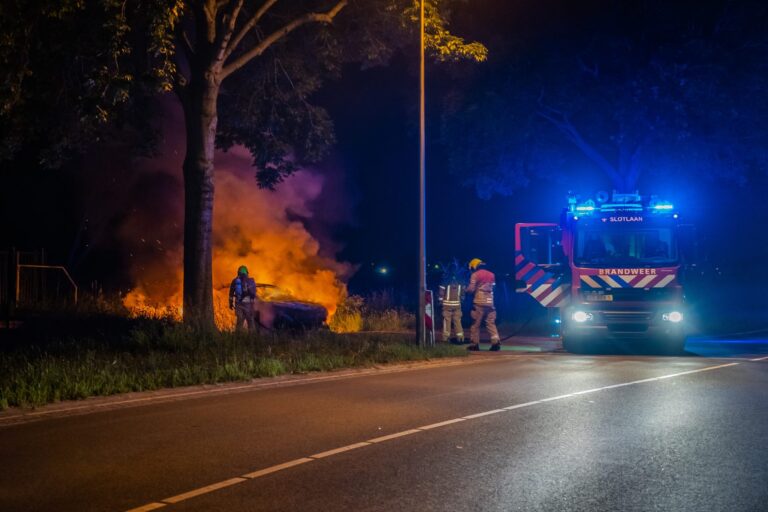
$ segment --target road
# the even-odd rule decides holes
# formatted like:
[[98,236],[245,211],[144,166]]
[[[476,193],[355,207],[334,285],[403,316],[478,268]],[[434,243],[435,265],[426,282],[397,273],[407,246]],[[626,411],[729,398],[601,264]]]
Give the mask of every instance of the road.
[[768,510],[768,364],[765,354],[740,354],[732,350],[716,357],[580,356],[565,354],[503,354],[474,357],[466,364],[346,378],[264,390],[212,395],[0,427],[0,510],[105,511],[145,510],[182,511],[342,510],[401,511],[514,511],[598,510],[751,511]]

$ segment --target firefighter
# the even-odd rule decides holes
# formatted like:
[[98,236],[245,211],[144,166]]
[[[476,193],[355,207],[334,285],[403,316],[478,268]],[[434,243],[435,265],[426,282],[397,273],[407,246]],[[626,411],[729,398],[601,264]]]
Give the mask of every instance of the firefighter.
[[495,284],[495,275],[485,268],[485,263],[477,257],[469,261],[469,268],[472,273],[466,292],[474,294],[472,316],[473,322],[470,332],[471,343],[467,350],[479,351],[480,331],[481,324],[485,319],[485,325],[491,340],[490,351],[500,351],[500,338],[495,324],[496,316],[493,291]]
[[236,319],[235,329],[239,331],[245,328],[251,332],[257,328],[255,311],[256,293],[256,284],[253,278],[249,277],[247,266],[242,265],[238,269],[238,274],[231,284],[229,294],[229,307],[235,311]]
[[439,287],[439,301],[441,304],[443,323],[443,340],[447,341],[451,339],[452,324],[455,331],[456,344],[464,344],[464,334],[461,321],[462,319],[462,302],[466,287],[460,283],[457,270],[457,264],[449,268],[447,279],[444,284]]

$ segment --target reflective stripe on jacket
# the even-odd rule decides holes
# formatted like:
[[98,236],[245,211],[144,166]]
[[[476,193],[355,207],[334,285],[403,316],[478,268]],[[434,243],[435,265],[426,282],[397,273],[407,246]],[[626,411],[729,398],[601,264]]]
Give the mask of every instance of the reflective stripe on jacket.
[[464,288],[462,285],[453,283],[446,285],[441,285],[439,288],[439,299],[443,306],[461,306],[461,302],[463,298]]

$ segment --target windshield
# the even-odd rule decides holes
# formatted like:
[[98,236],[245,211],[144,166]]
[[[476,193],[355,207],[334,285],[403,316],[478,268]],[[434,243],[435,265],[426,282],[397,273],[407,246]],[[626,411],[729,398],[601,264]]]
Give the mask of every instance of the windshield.
[[644,228],[626,229],[597,227],[580,230],[577,234],[574,261],[578,266],[600,265],[623,266],[638,266],[642,265],[659,266],[674,264],[677,259],[677,249],[673,228]]

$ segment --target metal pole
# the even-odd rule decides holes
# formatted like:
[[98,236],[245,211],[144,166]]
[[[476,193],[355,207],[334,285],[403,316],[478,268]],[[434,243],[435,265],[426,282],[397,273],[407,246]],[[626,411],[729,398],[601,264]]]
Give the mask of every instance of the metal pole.
[[419,305],[417,327],[418,344],[423,347],[427,345],[425,320],[426,312],[426,276],[425,211],[425,19],[424,8],[425,0],[421,0],[420,5],[420,140],[420,162],[419,217]]

